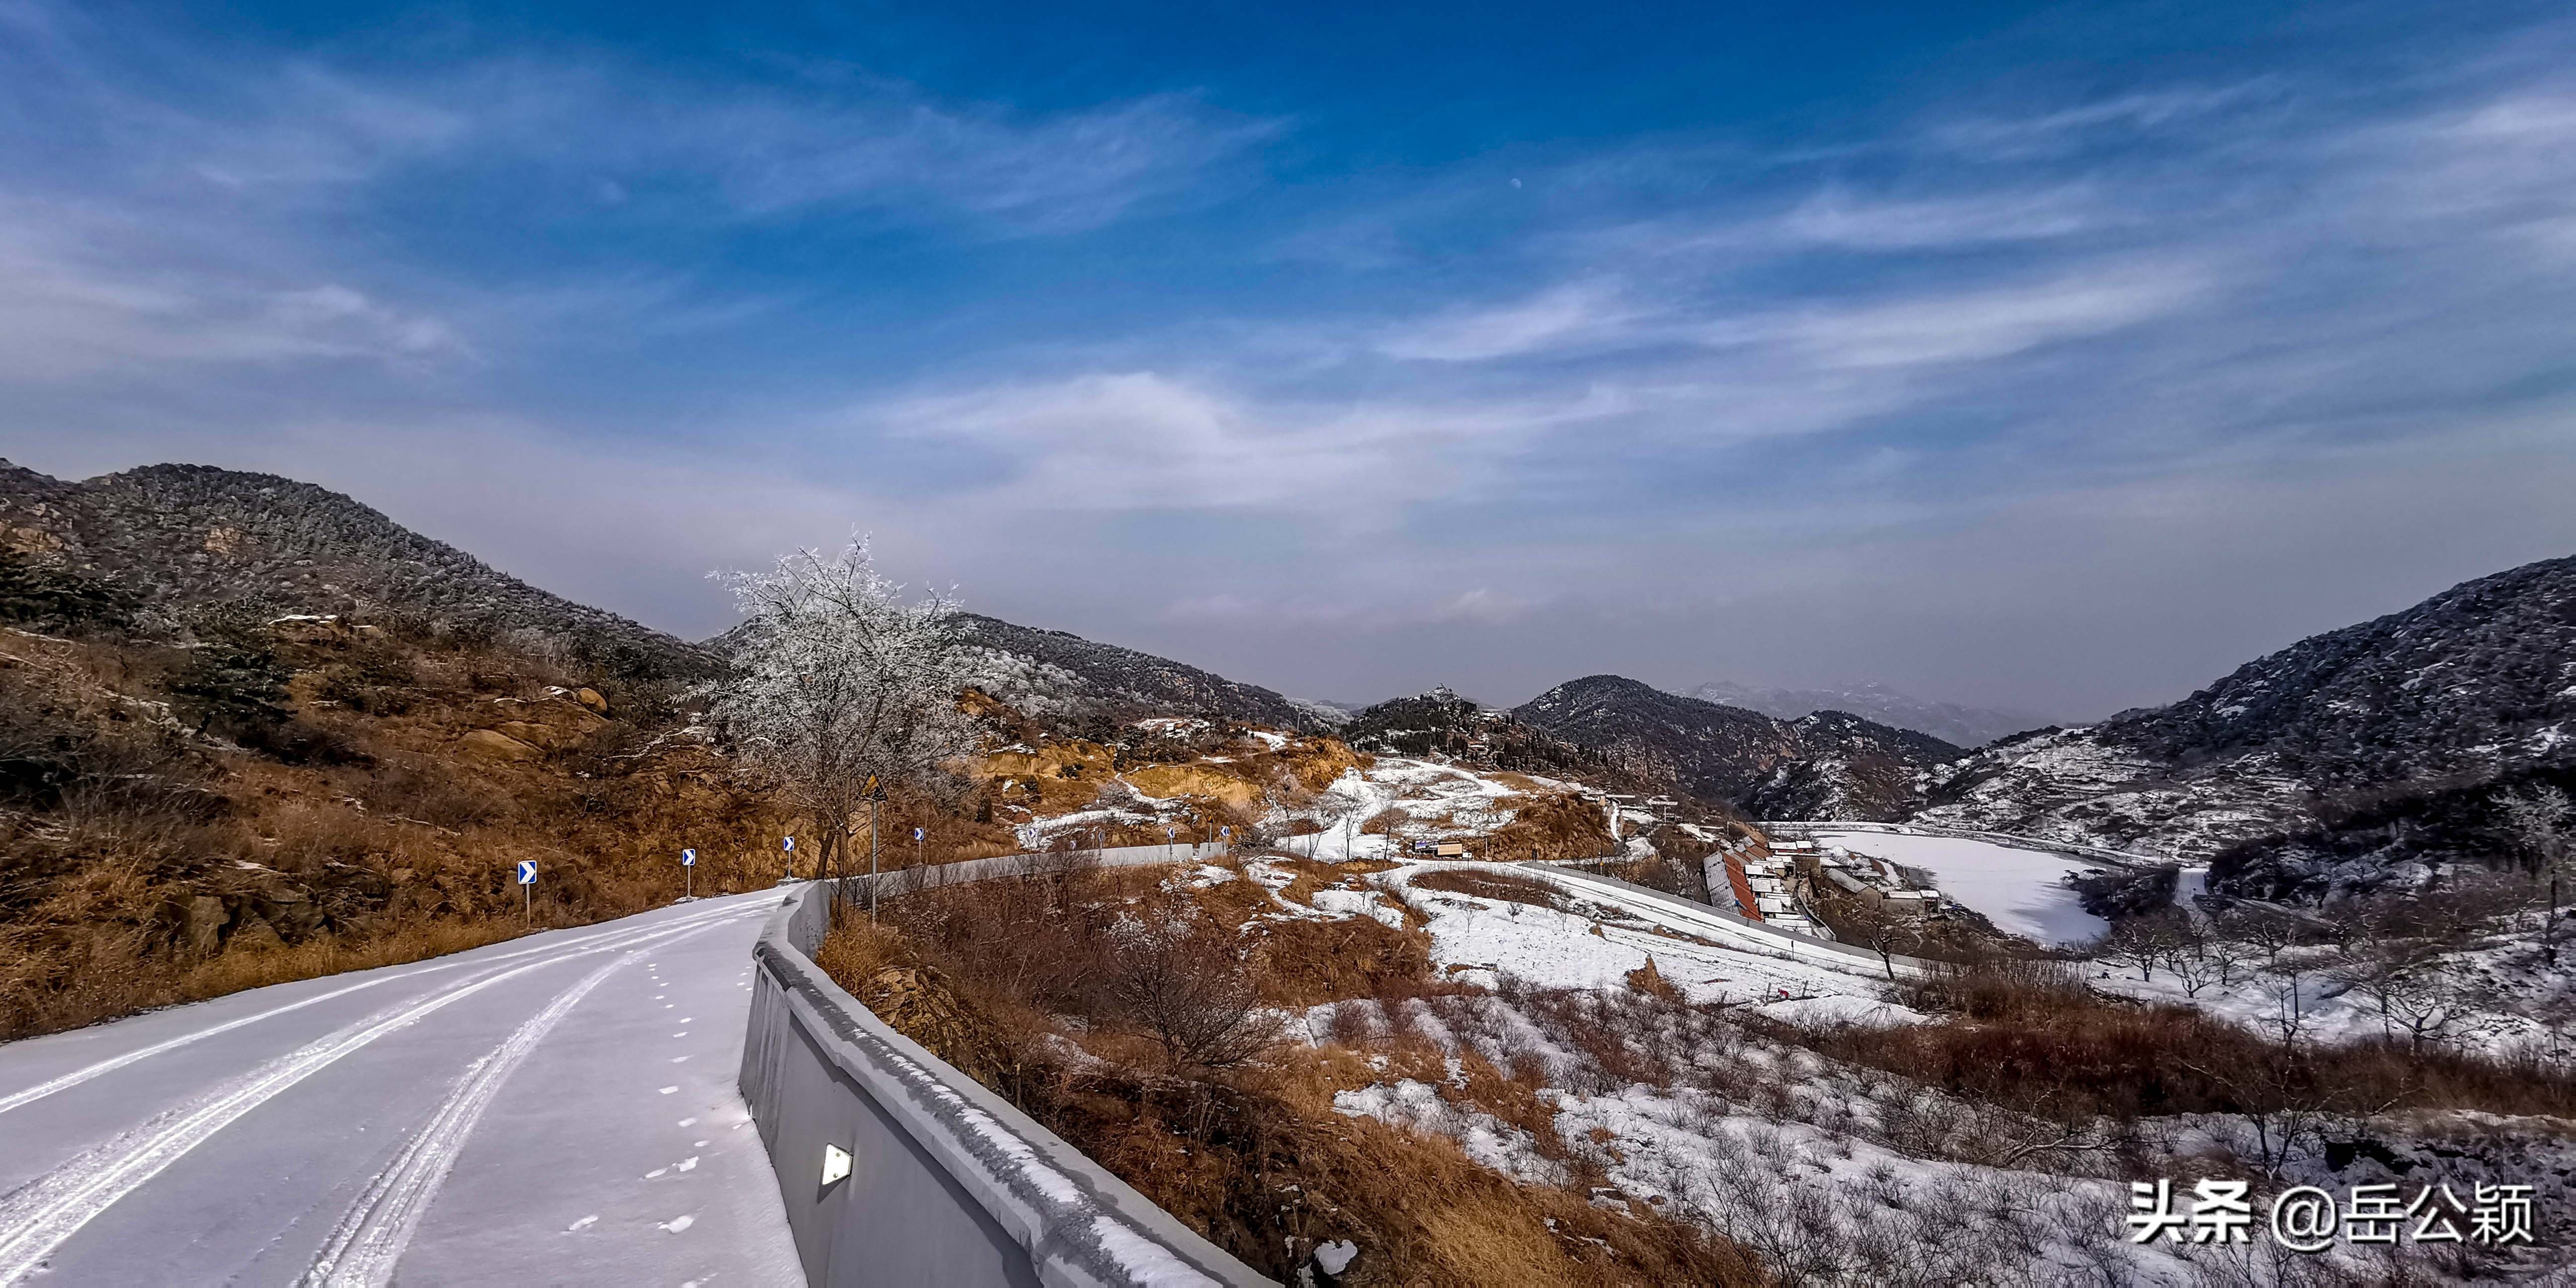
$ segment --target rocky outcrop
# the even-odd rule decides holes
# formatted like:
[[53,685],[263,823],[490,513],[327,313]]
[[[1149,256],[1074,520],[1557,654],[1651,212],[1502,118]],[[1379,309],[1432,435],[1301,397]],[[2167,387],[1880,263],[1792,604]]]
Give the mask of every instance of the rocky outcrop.
[[1088,720],[1114,723],[1152,716],[1206,717],[1311,732],[1327,727],[1313,709],[1265,688],[1232,681],[1208,671],[1143,652],[1093,641],[1065,632],[1027,628],[975,613],[960,617],[962,640],[971,651],[975,687],[1028,715],[1060,725]]
[[540,759],[544,753],[538,747],[496,730],[473,730],[459,738],[459,745],[468,752],[487,759],[513,763],[522,763]]
[[259,612],[293,635],[361,631],[360,620],[400,616],[434,630],[489,637],[523,636],[619,674],[643,679],[706,675],[716,662],[710,652],[624,618],[541,591],[450,546],[414,532],[345,495],[277,476],[186,465],[157,465],[78,482],[59,481],[0,460],[0,541],[24,559],[37,560],[120,590],[166,615],[219,605]]

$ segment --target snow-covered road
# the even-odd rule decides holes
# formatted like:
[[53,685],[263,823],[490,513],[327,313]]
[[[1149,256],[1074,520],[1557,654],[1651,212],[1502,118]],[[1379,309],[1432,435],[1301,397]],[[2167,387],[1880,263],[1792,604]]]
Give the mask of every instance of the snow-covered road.
[[736,1088],[747,1019],[751,944],[782,891],[688,903],[596,926],[539,934],[432,961],[271,987],[0,1047],[0,1283],[122,1284],[467,1283],[779,1285],[802,1283],[772,1170]]

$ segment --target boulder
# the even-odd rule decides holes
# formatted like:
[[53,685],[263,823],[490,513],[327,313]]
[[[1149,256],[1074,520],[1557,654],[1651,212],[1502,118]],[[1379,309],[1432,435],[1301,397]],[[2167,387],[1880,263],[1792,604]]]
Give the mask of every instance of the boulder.
[[229,938],[226,949],[263,949],[284,947],[284,941],[275,928],[255,913],[245,911]]
[[222,931],[229,918],[223,901],[214,895],[201,895],[190,897],[183,909],[182,935],[185,946],[191,952],[210,953],[219,946]]
[[609,712],[609,705],[605,697],[592,688],[582,687],[575,695],[580,704],[594,714],[605,717]]
[[460,745],[469,752],[491,759],[513,762],[533,761],[542,755],[538,748],[495,730],[474,730],[460,738]]
[[565,732],[549,725],[530,721],[508,721],[496,727],[498,732],[519,742],[546,750],[558,750],[572,740]]
[[319,929],[325,919],[323,912],[302,893],[290,891],[274,891],[254,903],[255,913],[268,923],[280,937],[290,942],[299,942]]

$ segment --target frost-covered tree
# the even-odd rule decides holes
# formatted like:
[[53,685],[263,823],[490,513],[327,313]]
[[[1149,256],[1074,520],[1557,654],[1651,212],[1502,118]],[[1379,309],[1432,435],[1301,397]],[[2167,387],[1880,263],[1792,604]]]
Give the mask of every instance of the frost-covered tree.
[[2576,874],[2576,812],[2564,790],[2546,784],[2504,795],[2499,803],[2506,832],[2535,862],[2538,877],[2549,885],[2549,906],[2543,925],[2544,957],[2555,964],[2555,923],[2559,916],[2561,882]]
[[935,592],[907,600],[903,587],[877,573],[864,538],[834,556],[801,549],[768,571],[728,575],[746,620],[737,633],[732,672],[719,689],[712,713],[753,769],[769,774],[823,835],[819,861],[827,870],[847,871],[848,838],[865,807],[868,782],[929,786],[950,776],[945,763],[969,748],[969,724],[957,705],[967,678],[956,632],[958,605]]

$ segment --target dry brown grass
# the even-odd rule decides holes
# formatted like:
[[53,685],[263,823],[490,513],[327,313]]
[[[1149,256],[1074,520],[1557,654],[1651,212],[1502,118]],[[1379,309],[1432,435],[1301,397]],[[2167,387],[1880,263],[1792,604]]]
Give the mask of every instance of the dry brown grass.
[[1515,811],[1512,821],[1487,837],[1482,853],[1499,860],[1547,860],[1589,858],[1611,852],[1618,847],[1609,835],[1599,806],[1564,793],[1539,791],[1524,795],[1511,802]]
[[2289,1046],[2191,1007],[2135,1003],[2096,996],[2062,963],[2000,959],[1964,965],[1908,989],[1909,1003],[1946,1016],[1944,1022],[1797,1033],[1798,1040],[1831,1057],[1895,1073],[2004,1107],[2056,1116],[2100,1115],[2122,1120],[2154,1115],[2265,1112],[2290,1104],[2352,1113],[2415,1107],[2576,1118],[2576,1079],[2563,1070],[2457,1051],[2411,1051],[2398,1042],[2374,1040]]
[[1431,968],[1429,937],[1421,931],[1392,929],[1372,917],[1346,917],[1325,921],[1261,921],[1249,937],[1261,999],[1269,1005],[1301,1008],[1346,998],[1393,999],[1453,991],[1456,986],[1439,980]]
[[[545,691],[553,669],[496,650],[443,647],[408,655],[384,644],[280,645],[299,733],[266,751],[235,750],[167,720],[160,683],[179,666],[179,651],[148,643],[39,645],[49,656],[0,668],[0,727],[41,731],[53,752],[25,776],[0,785],[0,1038],[47,1031],[244,988],[436,955],[522,932],[521,899],[508,874],[521,858],[539,862],[533,927],[581,924],[661,905],[681,894],[680,847],[699,849],[694,890],[704,896],[772,884],[780,821],[702,745],[584,709],[574,698]],[[509,723],[550,748],[517,764],[480,758],[459,740],[466,732]]]
[[[1342,1284],[1730,1284],[1762,1281],[1742,1252],[1671,1216],[1597,1208],[1584,1188],[1521,1185],[1468,1159],[1454,1142],[1334,1113],[1333,1094],[1397,1077],[1447,1080],[1441,1051],[1409,1025],[1407,999],[1458,994],[1430,971],[1424,937],[1363,917],[1324,920],[1259,918],[1270,896],[1243,878],[1178,895],[1157,885],[1159,871],[1126,869],[981,883],[911,896],[887,906],[878,928],[847,922],[828,938],[817,960],[899,1029],[1005,1096],[1165,1208],[1262,1272],[1293,1282],[1318,1243],[1347,1238],[1363,1250]],[[1393,1029],[1367,1037],[1367,1055],[1346,1046],[1276,1048],[1258,1063],[1207,1076],[1153,1073],[1153,1047],[1127,1028],[1092,986],[1108,967],[1093,936],[1130,904],[1175,915],[1163,902],[1179,896],[1237,933],[1262,1000],[1291,1008],[1350,998],[1378,999]],[[1505,1070],[1469,1054],[1454,1093],[1553,1143],[1552,1112],[1531,1069]],[[1348,868],[1291,866],[1306,892],[1355,876]],[[1060,1055],[1068,1039],[1108,1064],[1067,1065]]]
[[[58,938],[42,945],[40,966],[23,945],[0,941],[0,996],[8,999],[9,1030],[31,1034],[75,1028],[143,1010],[210,999],[249,989],[346,972],[411,963],[514,938],[525,932],[514,922],[490,921],[410,926],[352,943],[327,938],[268,950],[229,953],[175,969],[136,971],[136,962],[147,959],[140,934],[129,928],[109,925],[89,933]],[[32,986],[38,976],[59,978],[42,986]]]
[[1476,869],[1435,869],[1415,874],[1408,883],[1415,888],[1463,894],[1475,897],[1549,908],[1557,907],[1565,899],[1557,887],[1536,878]]

